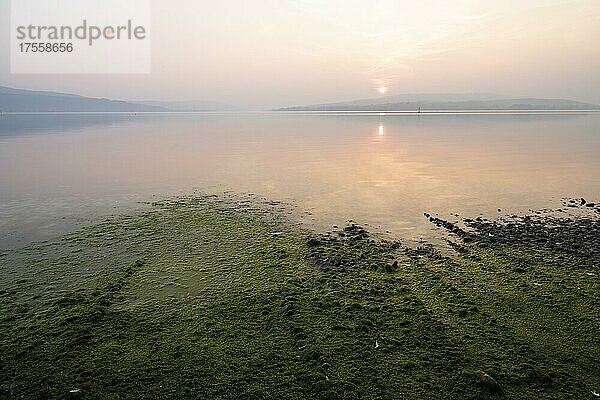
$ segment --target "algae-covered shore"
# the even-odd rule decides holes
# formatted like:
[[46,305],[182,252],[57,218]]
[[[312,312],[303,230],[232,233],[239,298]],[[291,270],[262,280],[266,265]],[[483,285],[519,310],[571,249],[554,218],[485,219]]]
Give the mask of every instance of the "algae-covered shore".
[[467,220],[467,229],[429,215],[432,222],[453,232],[455,253],[445,255],[428,246],[410,249],[397,242],[375,240],[360,226],[351,224],[326,234],[316,234],[286,220],[279,206],[203,196],[156,202],[148,210],[114,217],[66,236],[58,242],[33,244],[21,249],[0,251],[0,398],[217,399],[362,399],[595,398],[600,387],[600,224],[594,216],[565,218],[527,216],[498,223],[481,219]]

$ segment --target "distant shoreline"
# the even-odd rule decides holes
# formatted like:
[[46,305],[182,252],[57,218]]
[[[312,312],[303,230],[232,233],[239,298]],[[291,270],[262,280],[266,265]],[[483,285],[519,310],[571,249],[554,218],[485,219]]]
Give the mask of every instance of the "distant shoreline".
[[[554,111],[558,112],[587,110],[592,111],[600,111],[600,105],[573,100],[557,98],[552,99],[527,97],[523,98],[510,98],[489,94],[421,94],[417,93],[347,101],[282,107],[264,111],[374,112],[416,112],[422,114],[436,112],[470,112],[474,111],[487,112],[521,111],[525,112],[538,111],[543,112]],[[15,112],[107,112],[138,113],[147,112],[158,113],[247,112],[247,106],[238,106],[210,101],[194,101],[118,100],[83,96],[72,94],[11,88],[0,86],[0,113]],[[258,110],[259,106],[253,109]]]
[[533,109],[511,110],[498,109],[476,110],[461,109],[447,110],[421,110],[420,112],[416,110],[297,110],[279,109],[273,110],[209,111],[32,111],[10,112],[0,111],[0,115],[104,115],[183,115],[187,114],[210,115],[227,115],[258,114],[283,115],[287,114],[294,115],[376,115],[380,114],[389,115],[464,115],[484,115],[488,114],[509,115],[532,114],[593,114],[600,113],[600,108],[596,109],[561,109],[551,110]]

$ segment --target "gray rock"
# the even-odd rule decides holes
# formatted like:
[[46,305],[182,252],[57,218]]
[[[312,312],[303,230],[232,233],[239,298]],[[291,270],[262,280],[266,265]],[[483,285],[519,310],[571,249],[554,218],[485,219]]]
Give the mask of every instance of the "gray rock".
[[476,385],[483,389],[492,394],[497,394],[499,395],[503,393],[503,390],[499,383],[491,376],[483,371],[479,370],[474,373],[475,377],[475,381]]

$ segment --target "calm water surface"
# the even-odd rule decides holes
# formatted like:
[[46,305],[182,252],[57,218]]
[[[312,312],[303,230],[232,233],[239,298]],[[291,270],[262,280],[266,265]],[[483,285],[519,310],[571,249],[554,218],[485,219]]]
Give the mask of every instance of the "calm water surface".
[[51,238],[98,215],[106,215],[136,206],[136,202],[198,191],[215,192],[252,192],[272,199],[293,201],[300,209],[312,212],[305,222],[323,231],[349,219],[368,224],[372,229],[410,239],[429,238],[437,234],[422,216],[425,211],[447,216],[454,211],[462,216],[499,215],[561,205],[561,197],[574,196],[600,200],[600,115],[595,113],[561,114],[440,114],[430,115],[326,114],[265,114],[120,114],[0,115],[0,247],[20,246],[30,241]]

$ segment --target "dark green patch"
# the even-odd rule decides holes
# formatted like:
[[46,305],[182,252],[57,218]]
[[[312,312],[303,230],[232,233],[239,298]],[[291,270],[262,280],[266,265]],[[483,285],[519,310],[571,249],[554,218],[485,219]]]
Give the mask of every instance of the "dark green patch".
[[587,398],[600,388],[600,344],[598,340],[600,293],[597,275],[590,275],[595,256],[525,243],[477,241],[476,235],[467,243],[460,244],[461,256],[446,258],[427,245],[415,250],[400,248],[399,243],[374,241],[365,230],[353,224],[331,235],[315,235],[262,219],[263,211],[250,204],[202,197],[155,203],[153,209],[139,215],[118,217],[69,235],[61,243],[36,245],[6,253],[0,260],[0,398],[242,398],[387,399],[410,398],[436,399],[521,398]]

